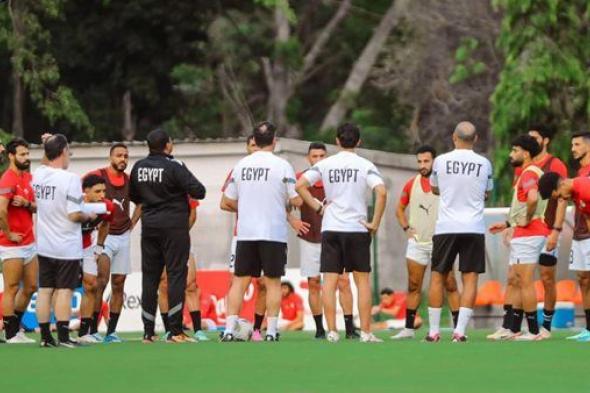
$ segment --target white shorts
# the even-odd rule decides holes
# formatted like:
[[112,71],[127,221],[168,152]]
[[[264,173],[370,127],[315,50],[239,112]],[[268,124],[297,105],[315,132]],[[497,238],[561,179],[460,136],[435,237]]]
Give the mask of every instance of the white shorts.
[[84,274],[88,274],[93,276],[97,276],[97,259],[94,250],[95,246],[93,245],[83,250],[83,270],[82,268]]
[[317,277],[321,276],[320,269],[321,243],[313,243],[299,238],[300,252],[300,262],[301,276],[308,278],[313,277]]
[[586,239],[582,240],[573,240],[570,255],[570,259],[569,270],[574,271],[590,271],[590,239]]
[[121,235],[108,235],[105,241],[103,252],[103,255],[107,255],[110,260],[110,274],[117,274],[126,275],[131,273],[130,248],[130,230]]
[[229,271],[230,273],[234,273],[235,269],[236,253],[237,243],[237,236],[233,236],[232,239],[230,247],[229,267]]
[[9,259],[23,259],[25,265],[31,262],[37,253],[35,243],[24,246],[18,246],[12,247],[4,246],[0,246],[0,262]]
[[431,262],[432,252],[432,243],[419,243],[414,239],[408,239],[406,254],[406,258],[414,261],[421,265],[427,266]]
[[546,236],[529,236],[514,238],[510,241],[510,254],[509,261],[510,265],[527,264],[537,264],[541,253],[545,246],[546,240]]

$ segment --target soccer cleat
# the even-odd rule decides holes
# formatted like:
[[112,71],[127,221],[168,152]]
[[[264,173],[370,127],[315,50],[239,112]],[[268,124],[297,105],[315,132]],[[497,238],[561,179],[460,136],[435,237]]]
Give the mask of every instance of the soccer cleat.
[[11,344],[28,344],[35,343],[35,341],[27,337],[24,333],[20,332],[14,336],[6,341],[6,343]]
[[415,330],[413,329],[404,328],[396,334],[390,337],[393,340],[415,339]]
[[260,342],[265,340],[264,339],[261,334],[260,330],[254,330],[250,338],[250,341],[256,342]]
[[82,343],[83,344],[95,344],[103,341],[97,341],[95,337],[92,335],[88,334],[81,337],[78,337],[78,342]]
[[279,340],[278,334],[274,336],[270,334],[267,334],[265,337],[264,341],[269,342],[278,342]]
[[453,333],[452,337],[451,342],[456,343],[466,343],[467,341],[467,336],[458,334],[457,333]]
[[174,344],[179,344],[183,343],[196,342],[195,340],[187,336],[183,333],[182,333],[178,335],[174,335],[170,334],[166,340],[165,342],[167,343]]
[[523,334],[522,331],[516,332],[510,331],[510,332],[509,336],[504,340],[515,340]]
[[198,343],[198,341],[197,339],[192,337],[188,335],[183,332],[180,336],[183,338],[185,343]]
[[112,333],[104,337],[104,339],[103,342],[107,344],[110,343],[122,343],[123,341],[116,333]]
[[542,340],[546,340],[551,338],[552,335],[550,331],[543,327],[541,327],[539,334],[540,335]]
[[194,335],[193,338],[197,340],[199,342],[210,341],[210,340],[207,336],[202,330],[198,330]]
[[509,338],[512,334],[511,330],[500,327],[497,331],[493,333],[486,336],[487,340],[498,341],[505,340]]
[[99,333],[97,332],[93,334],[90,335],[93,337],[94,337],[95,341],[99,343],[104,341],[104,337]]
[[66,341],[61,342],[61,340],[58,344],[59,347],[67,348],[72,349],[77,348],[81,346],[79,342],[74,340],[70,338]]
[[58,345],[53,336],[49,336],[49,337],[47,340],[41,339],[40,343],[40,347],[45,348],[54,348],[58,346]]
[[566,337],[566,340],[578,340],[583,339],[590,338],[590,331],[586,329],[583,329],[577,334],[573,336]]
[[358,339],[362,336],[360,335],[356,328],[355,330],[346,333],[346,339]]
[[224,333],[222,337],[220,338],[220,342],[232,342],[236,341],[233,334],[231,333]]
[[329,331],[327,335],[327,341],[331,343],[337,343],[340,339],[340,338],[339,334],[335,331]]
[[323,330],[319,330],[321,331],[316,331],[315,335],[315,339],[326,339],[326,332]]
[[145,344],[153,344],[157,339],[158,341],[158,336],[157,336],[154,334],[144,334],[142,341]]
[[441,339],[440,334],[437,333],[433,335],[430,335],[430,333],[424,338],[424,342],[432,343],[436,343],[440,342]]
[[361,332],[360,337],[360,342],[365,343],[381,343],[384,341],[383,340],[377,337],[372,333],[369,333]]
[[542,340],[542,338],[540,334],[536,334],[536,335],[529,332],[526,332],[514,337],[514,341],[523,341],[521,342],[530,341],[538,341]]

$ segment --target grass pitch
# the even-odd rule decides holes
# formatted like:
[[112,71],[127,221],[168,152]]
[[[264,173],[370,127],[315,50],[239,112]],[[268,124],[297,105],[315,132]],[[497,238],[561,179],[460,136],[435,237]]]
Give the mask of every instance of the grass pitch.
[[[387,341],[382,344],[365,344],[349,341],[333,344],[315,341],[309,333],[283,333],[280,343],[217,343],[215,334],[211,334],[212,342],[193,344],[168,344],[161,342],[146,346],[137,340],[140,335],[125,335],[131,341],[121,344],[103,344],[75,349],[42,349],[34,345],[0,345],[0,392],[114,393],[215,392],[295,393],[332,392],[424,392],[433,393],[536,392],[590,392],[590,344],[570,342],[563,339],[572,332],[557,332],[551,340],[539,342],[486,342],[484,331],[471,331],[469,344],[450,344],[450,333],[443,334],[444,342],[429,345],[420,340],[397,342],[390,341],[387,332],[377,334]],[[426,331],[421,328],[420,339]]]

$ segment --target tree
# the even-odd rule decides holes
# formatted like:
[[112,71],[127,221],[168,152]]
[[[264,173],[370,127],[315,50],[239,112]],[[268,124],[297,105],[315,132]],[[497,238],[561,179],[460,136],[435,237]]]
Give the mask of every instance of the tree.
[[[504,54],[505,64],[492,98],[491,124],[496,140],[495,153],[496,173],[501,179],[502,192],[504,196],[508,194],[510,187],[511,169],[506,165],[511,139],[515,135],[526,131],[532,122],[545,122],[561,131],[578,130],[586,125],[590,113],[590,80],[587,61],[590,57],[590,36],[588,29],[590,22],[590,3],[585,0],[558,1],[550,0],[523,1],[519,0],[496,0],[495,4],[503,9],[504,15],[498,44]],[[554,149],[564,157],[568,155],[569,138],[563,132],[555,142]]]

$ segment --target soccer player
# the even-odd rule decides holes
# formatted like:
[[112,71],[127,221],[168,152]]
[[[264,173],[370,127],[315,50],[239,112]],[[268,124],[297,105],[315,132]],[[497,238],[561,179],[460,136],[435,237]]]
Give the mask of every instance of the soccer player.
[[98,318],[102,305],[103,293],[110,280],[111,286],[111,292],[109,304],[109,316],[106,336],[104,338],[104,343],[118,343],[122,341],[116,333],[116,329],[122,308],[124,296],[124,286],[127,275],[131,273],[130,249],[130,234],[134,224],[138,220],[141,213],[141,207],[137,205],[133,214],[133,218],[130,218],[129,177],[125,172],[128,165],[129,155],[127,146],[122,143],[116,143],[111,146],[109,154],[109,165],[89,173],[100,176],[106,180],[106,198],[112,201],[116,207],[115,212],[110,223],[108,236],[97,243],[98,267],[96,299],[94,306],[93,320],[90,331],[96,338],[101,338],[97,331],[98,325]]
[[[60,133],[47,138],[44,143],[45,163],[35,170],[32,181],[37,207],[36,233],[39,264],[39,289],[36,307],[41,333],[41,347],[61,347],[74,348],[80,345],[69,337],[69,326],[72,292],[79,284],[81,269],[80,265],[83,256],[81,223],[96,219],[96,214],[86,214],[82,212],[82,185],[78,176],[66,170],[70,161],[70,151],[66,137]],[[59,345],[55,341],[50,330],[50,314],[54,292],[55,296],[54,309],[56,317]]]
[[[407,310],[407,295],[404,293],[396,293],[390,288],[385,288],[380,291],[380,303],[372,307],[371,313],[373,316],[384,315],[387,319],[383,321],[379,321],[372,324],[372,330],[395,329],[400,328],[406,324]],[[413,328],[421,327],[422,321],[419,315],[414,315],[414,321]]]
[[[82,280],[84,291],[81,302],[80,309],[80,326],[78,334],[78,342],[90,344],[97,343],[104,341],[95,333],[91,334],[90,329],[93,323],[93,315],[96,301],[102,302],[102,298],[97,299],[97,256],[96,252],[100,250],[100,246],[97,251],[95,244],[102,244],[107,236],[110,224],[115,214],[116,209],[111,200],[105,198],[106,192],[106,181],[103,177],[93,174],[89,174],[83,178],[82,185],[84,192],[84,203],[104,203],[106,206],[106,213],[98,215],[96,219],[82,224],[83,256],[83,273]],[[96,242],[93,242],[92,235],[98,227],[98,236]]]
[[[185,300],[192,322],[194,333],[194,340],[199,341],[209,341],[209,339],[202,330],[201,323],[200,294],[200,288],[198,288],[196,280],[196,258],[193,245],[190,254],[189,259],[187,264],[188,268],[187,279],[185,294]],[[164,270],[160,283],[159,290],[159,306],[162,318],[165,328],[167,337],[169,332],[168,325],[168,310],[169,310],[167,293],[168,285],[166,271]],[[197,221],[197,209],[199,202],[193,199],[189,199],[190,212],[189,219],[189,232]]]
[[0,259],[4,284],[4,294],[2,299],[3,319],[7,343],[33,343],[35,340],[30,339],[20,332],[21,321],[32,295],[37,289],[37,282],[38,266],[33,229],[33,214],[36,209],[33,190],[31,184],[29,149],[28,143],[22,139],[17,138],[10,141],[6,147],[9,162],[9,166],[0,179]]
[[205,188],[181,161],[176,160],[171,154],[173,150],[173,143],[168,133],[161,129],[157,129],[146,135],[150,154],[135,164],[131,172],[130,181],[130,198],[136,204],[142,204],[141,220],[142,224],[141,244],[142,256],[142,318],[144,325],[144,343],[152,343],[155,338],[155,318],[157,307],[158,287],[165,265],[168,282],[168,300],[169,304],[168,319],[171,333],[168,342],[179,343],[188,341],[182,331],[182,315],[187,277],[187,263],[190,251],[189,218],[190,211],[187,195],[199,201],[205,197]]
[[281,331],[293,331],[302,330],[304,326],[304,311],[302,298],[296,293],[292,284],[287,281],[281,282],[281,292],[282,294],[280,306],[281,311],[280,314],[281,318],[279,322],[279,327]]
[[565,216],[565,210],[567,206],[567,201],[571,199],[575,205],[575,211],[574,230],[569,269],[576,273],[581,290],[586,323],[586,328],[579,333],[567,339],[583,342],[590,342],[590,228],[589,221],[590,207],[590,132],[581,132],[573,135],[571,141],[571,149],[573,158],[578,162],[580,167],[577,173],[578,178],[572,179],[560,178],[559,174],[550,172],[542,176],[539,182],[539,191],[542,198],[558,200],[558,207],[552,234],[548,237],[547,246],[548,251],[557,246],[558,234],[563,227]]
[[[490,233],[497,234],[512,226],[516,227],[510,242],[510,253],[509,262],[516,278],[516,292],[512,296],[514,310],[520,310],[524,311],[530,331],[525,334],[515,330],[513,335],[507,338],[519,341],[536,341],[544,338],[539,333],[539,328],[536,313],[537,304],[534,283],[534,276],[536,268],[550,231],[546,224],[544,214],[548,203],[540,199],[538,193],[538,181],[543,172],[533,161],[542,149],[535,138],[525,133],[513,139],[510,157],[511,166],[523,168],[521,173],[514,187],[514,194],[507,221],[493,224],[490,228]],[[520,322],[519,318],[513,322],[514,328]],[[520,315],[520,311],[514,312]]]
[[[316,326],[315,338],[322,339],[326,337],[323,321],[323,315],[321,295],[321,279],[320,266],[321,244],[321,230],[322,216],[313,210],[305,203],[301,208],[301,220],[309,225],[308,233],[299,233],[301,275],[307,278],[309,291],[308,296],[308,301]],[[353,313],[353,300],[348,273],[343,273],[338,282],[339,299],[344,315],[346,338],[360,338],[354,326]],[[325,144],[314,141],[308,148],[307,160],[311,167],[328,156]],[[316,200],[321,201],[325,200],[324,184],[320,181],[309,187],[309,191]],[[305,171],[297,173],[298,180]]]
[[489,192],[493,189],[492,166],[489,160],[473,151],[474,144],[478,141],[476,127],[471,122],[459,122],[453,133],[454,150],[436,158],[433,165],[433,172],[430,178],[433,193],[439,195],[439,211],[433,238],[432,267],[429,296],[429,318],[430,330],[424,341],[431,342],[440,342],[440,319],[444,284],[453,267],[457,254],[463,283],[458,320],[452,338],[452,342],[467,342],[465,332],[472,315],[477,289],[478,275],[485,272],[485,236],[484,207]]
[[[420,302],[423,279],[427,267],[431,260],[432,250],[432,238],[438,213],[439,197],[433,193],[429,179],[432,172],[432,167],[436,154],[435,148],[425,145],[417,148],[416,155],[419,174],[411,178],[405,185],[397,207],[396,214],[398,222],[408,237],[406,260],[408,275],[408,290],[405,328],[391,338],[395,340],[402,339],[413,339],[415,335],[415,319]],[[459,302],[459,295],[454,274],[450,272],[445,283],[447,297],[455,327],[458,318]],[[406,218],[406,210],[410,211]]]
[[[371,321],[370,252],[371,235],[377,232],[384,212],[387,196],[387,192],[382,177],[374,164],[356,154],[355,150],[360,144],[360,129],[355,125],[346,123],[338,127],[336,141],[340,149],[339,153],[318,162],[301,176],[297,183],[297,191],[309,207],[324,216],[322,221],[321,270],[324,279],[323,292],[323,303],[329,332],[326,339],[331,342],[339,342],[339,335],[336,330],[336,292],[339,276],[345,272],[352,272],[358,291],[358,305],[361,328],[361,343],[383,342],[371,333],[370,325]],[[323,180],[326,197],[325,202],[317,201],[309,191],[309,186]],[[374,191],[376,196],[375,211],[371,222],[368,222],[366,196],[367,189]]]
[[287,237],[288,231],[286,205],[298,207],[303,203],[295,191],[295,174],[290,164],[272,153],[276,144],[275,127],[271,122],[262,122],[254,128],[254,138],[259,150],[240,160],[234,169],[222,200],[222,207],[228,208],[240,214],[238,222],[235,271],[228,297],[228,309],[225,330],[221,341],[234,341],[234,330],[237,326],[238,316],[245,292],[252,278],[257,277],[263,272],[266,290],[267,331],[265,341],[278,341],[278,319],[281,297],[280,279],[285,273],[285,267],[287,260]]

